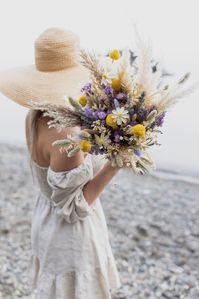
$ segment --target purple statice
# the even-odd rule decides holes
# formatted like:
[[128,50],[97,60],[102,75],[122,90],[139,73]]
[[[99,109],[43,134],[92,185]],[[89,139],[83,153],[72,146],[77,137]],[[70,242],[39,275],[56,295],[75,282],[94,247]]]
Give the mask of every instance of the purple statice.
[[117,143],[120,143],[121,139],[120,140],[120,136],[122,136],[120,131],[116,130],[118,131],[114,131],[113,136],[113,141]]
[[113,94],[113,89],[110,85],[106,85],[104,89],[105,94],[109,96],[112,96]]
[[137,124],[137,121],[136,120],[132,120],[130,123],[131,126],[133,126]]
[[85,92],[83,93],[90,94],[91,92],[91,87],[92,87],[91,83],[88,83],[86,84],[82,87],[81,92]]
[[102,111],[94,111],[93,113],[92,111],[92,116],[96,119],[104,119],[106,117],[106,113]]
[[97,155],[105,153],[104,152],[104,150],[99,148],[100,147],[96,144],[95,144],[93,145],[92,146],[90,152],[92,154]]
[[97,120],[98,118],[98,111],[93,111],[92,114],[93,118]]
[[139,149],[134,149],[134,152],[136,156],[141,157],[142,155],[142,151]]
[[102,111],[99,111],[98,114],[99,119],[105,119],[106,115],[106,113]]
[[122,100],[127,98],[127,95],[125,93],[121,92],[119,93],[118,93],[116,97],[118,100]]
[[84,115],[88,117],[92,117],[93,116],[93,112],[92,111],[89,107],[89,106],[86,105],[83,109],[84,113]]

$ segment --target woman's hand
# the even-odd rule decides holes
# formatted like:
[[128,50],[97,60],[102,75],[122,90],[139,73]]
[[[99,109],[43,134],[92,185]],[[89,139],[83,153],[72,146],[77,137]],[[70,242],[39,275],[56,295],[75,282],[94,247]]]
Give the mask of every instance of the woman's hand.
[[99,170],[92,180],[86,183],[83,189],[84,196],[87,201],[90,206],[102,192],[106,186],[111,180],[118,172],[120,168],[120,167],[111,165],[111,161],[107,161],[100,171]]

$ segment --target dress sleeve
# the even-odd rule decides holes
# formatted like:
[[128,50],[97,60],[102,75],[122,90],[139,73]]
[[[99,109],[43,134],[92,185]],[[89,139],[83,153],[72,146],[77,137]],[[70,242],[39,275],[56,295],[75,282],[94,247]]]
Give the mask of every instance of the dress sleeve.
[[61,216],[69,223],[74,223],[80,220],[85,220],[93,211],[93,205],[89,205],[85,198],[82,190],[85,184],[93,177],[93,173],[92,160],[89,160],[87,164],[85,160],[81,165],[68,171],[56,172],[49,168],[47,174],[47,181],[52,190],[51,197],[53,204],[56,209],[56,213]]

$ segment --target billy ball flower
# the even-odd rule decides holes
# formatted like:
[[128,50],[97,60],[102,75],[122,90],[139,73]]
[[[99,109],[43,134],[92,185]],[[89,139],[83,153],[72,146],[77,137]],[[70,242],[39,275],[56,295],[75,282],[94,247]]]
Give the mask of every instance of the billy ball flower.
[[85,106],[87,103],[87,99],[86,95],[82,94],[79,98],[79,103],[83,106]]
[[122,123],[126,123],[129,118],[129,116],[128,111],[124,109],[124,107],[119,108],[118,106],[116,109],[112,111],[113,115],[113,117],[118,125],[121,125]]
[[132,132],[135,136],[140,137],[145,137],[146,131],[145,127],[143,125],[139,124],[136,125],[132,127]]
[[80,149],[84,152],[90,152],[91,148],[91,143],[87,140],[82,140],[80,143]]
[[106,124],[111,127],[114,128],[116,127],[116,122],[114,118],[113,119],[113,114],[111,113],[107,115],[106,118]]
[[119,91],[121,88],[121,83],[119,79],[118,78],[114,78],[111,80],[111,84],[112,88],[116,91]]
[[119,59],[121,55],[120,56],[120,51],[116,49],[113,50],[109,53],[109,57],[114,60],[118,60]]

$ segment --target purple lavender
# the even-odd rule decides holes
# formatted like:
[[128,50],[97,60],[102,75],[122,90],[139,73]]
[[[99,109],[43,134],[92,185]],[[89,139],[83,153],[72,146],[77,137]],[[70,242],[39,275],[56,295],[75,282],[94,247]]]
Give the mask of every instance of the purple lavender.
[[139,102],[140,104],[144,103],[146,93],[144,92],[142,92],[139,98]]
[[157,116],[155,122],[157,127],[158,126],[162,126],[163,125],[164,119],[166,112],[165,111],[163,112]]
[[157,116],[155,120],[150,126],[151,129],[154,129],[155,126],[161,127],[163,125],[164,119],[166,112],[165,111],[163,112]]
[[148,114],[150,113],[148,109],[143,107],[139,108],[137,111],[137,115],[138,117],[141,121],[146,120]]
[[82,87],[81,92],[85,92],[87,94],[91,93],[91,87],[92,87],[91,83],[88,83],[86,84]]
[[104,90],[106,95],[111,96],[113,95],[113,88],[109,85],[107,85]]

